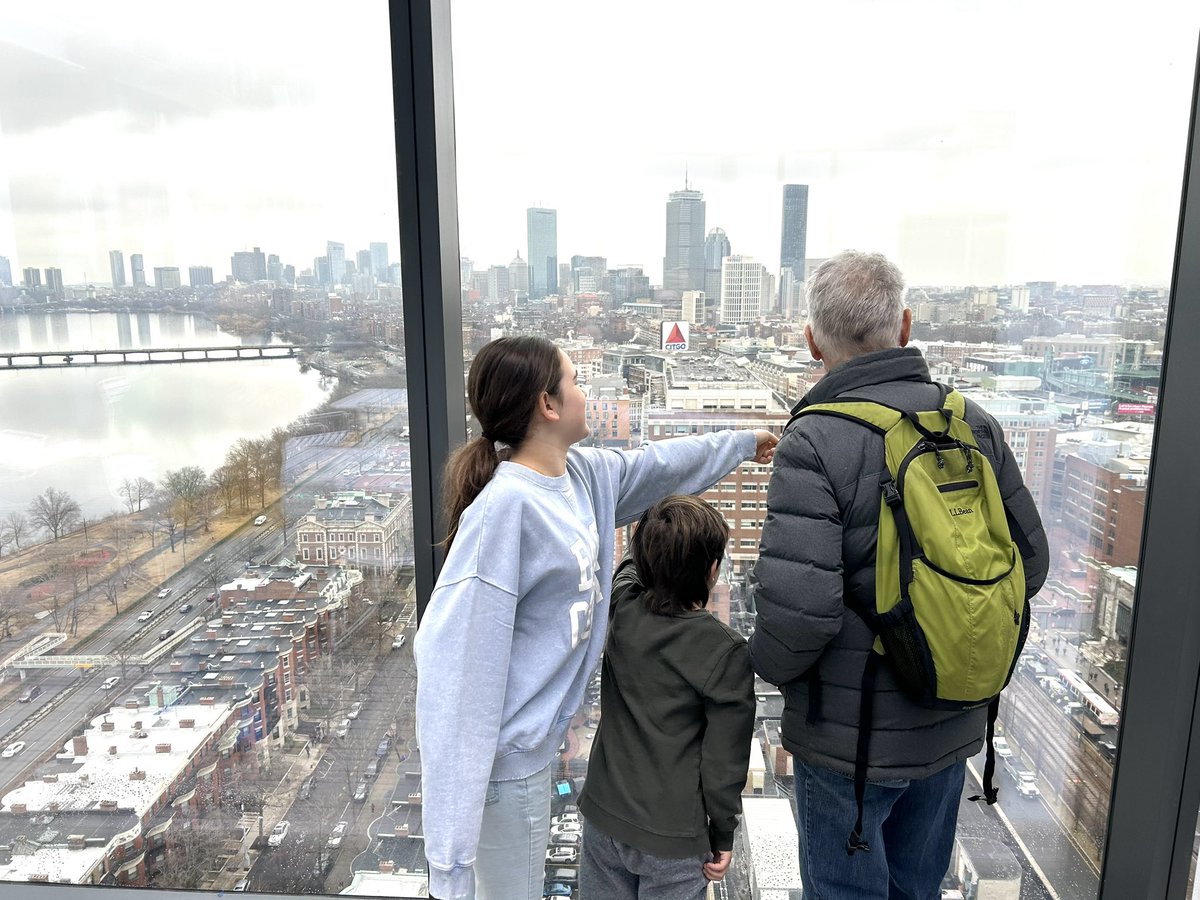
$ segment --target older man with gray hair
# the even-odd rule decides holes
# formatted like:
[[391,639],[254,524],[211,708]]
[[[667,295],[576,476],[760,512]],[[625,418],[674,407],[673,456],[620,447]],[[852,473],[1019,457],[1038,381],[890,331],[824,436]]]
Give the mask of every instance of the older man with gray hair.
[[[980,752],[988,710],[933,710],[910,699],[886,664],[878,669],[872,703],[862,706],[865,663],[877,638],[864,617],[876,601],[875,558],[881,506],[881,475],[887,472],[882,435],[858,422],[829,415],[794,417],[777,446],[756,578],[757,628],[749,643],[754,668],[763,679],[780,686],[785,699],[781,739],[794,758],[802,876],[806,894],[825,900],[935,899],[948,867],[968,758]],[[794,410],[838,399],[869,400],[907,413],[941,409],[947,390],[933,381],[921,351],[908,347],[911,325],[901,272],[882,255],[847,251],[821,264],[808,283],[809,322],[804,331],[812,357],[822,362],[826,373]],[[1038,513],[997,421],[967,399],[963,417],[994,472],[1024,564],[1027,598],[1040,589],[1048,567],[1048,547]],[[860,715],[871,723],[859,844],[845,837],[858,809],[854,784]]]

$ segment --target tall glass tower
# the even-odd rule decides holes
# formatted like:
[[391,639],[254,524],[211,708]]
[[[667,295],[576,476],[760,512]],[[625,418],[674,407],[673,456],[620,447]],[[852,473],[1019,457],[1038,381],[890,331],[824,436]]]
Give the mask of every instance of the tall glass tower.
[[529,296],[531,300],[558,294],[557,219],[556,210],[533,207],[527,209],[527,235],[528,249],[527,260],[529,268]]
[[783,186],[782,229],[780,271],[791,269],[795,281],[802,281],[806,278],[805,267],[808,193],[808,185],[798,184],[788,184]]

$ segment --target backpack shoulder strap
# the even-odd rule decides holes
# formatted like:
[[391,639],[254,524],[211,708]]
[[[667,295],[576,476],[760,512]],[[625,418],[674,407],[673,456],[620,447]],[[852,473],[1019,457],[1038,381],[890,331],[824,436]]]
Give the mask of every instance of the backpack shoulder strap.
[[882,435],[894,427],[903,416],[902,412],[876,402],[854,398],[848,398],[809,406],[802,409],[789,420],[788,426],[804,415],[823,415],[845,419],[856,422]]

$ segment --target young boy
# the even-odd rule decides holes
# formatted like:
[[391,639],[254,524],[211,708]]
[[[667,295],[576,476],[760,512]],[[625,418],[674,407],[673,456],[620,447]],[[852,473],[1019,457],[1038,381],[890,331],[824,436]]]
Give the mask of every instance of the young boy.
[[631,554],[614,576],[609,628],[603,661],[600,719],[579,809],[585,818],[579,893],[583,900],[697,900],[705,896],[708,880],[720,881],[729,867],[747,771],[755,717],[753,677],[745,640],[705,610],[729,534],[721,514],[694,496],[670,496],[645,512],[631,541]]

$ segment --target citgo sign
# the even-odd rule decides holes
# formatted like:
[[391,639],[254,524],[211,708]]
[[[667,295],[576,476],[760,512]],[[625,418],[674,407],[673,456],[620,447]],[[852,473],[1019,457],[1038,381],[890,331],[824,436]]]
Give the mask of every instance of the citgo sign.
[[686,321],[663,321],[661,328],[661,349],[673,351],[685,351],[689,348],[690,323]]

